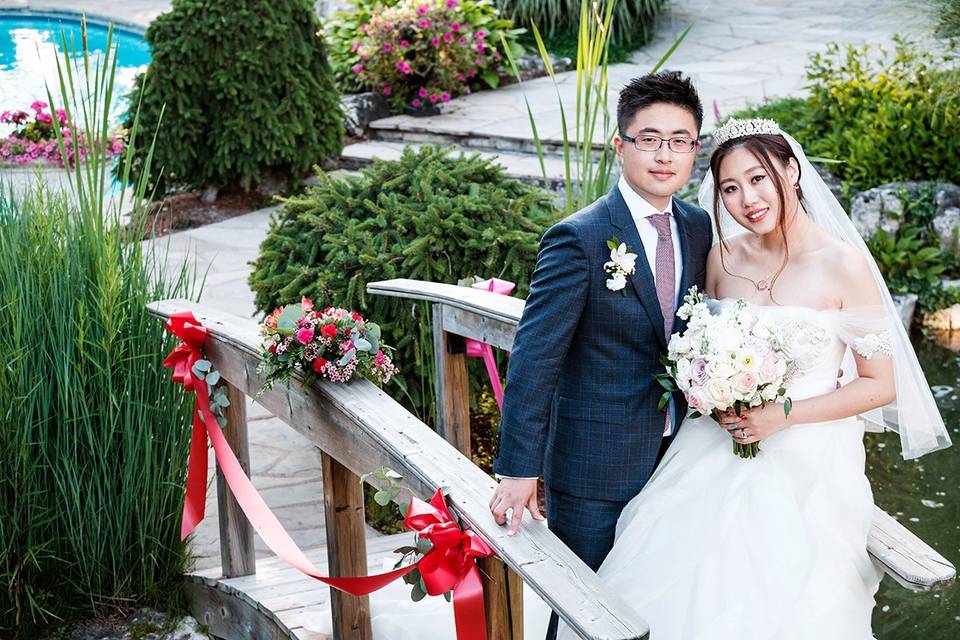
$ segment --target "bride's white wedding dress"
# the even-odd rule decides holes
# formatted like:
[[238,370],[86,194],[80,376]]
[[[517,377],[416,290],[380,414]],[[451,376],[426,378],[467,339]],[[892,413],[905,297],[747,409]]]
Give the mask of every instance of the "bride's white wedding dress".
[[[871,640],[871,614],[881,574],[865,550],[873,512],[872,492],[866,477],[862,422],[855,418],[791,427],[761,442],[761,453],[756,459],[741,459],[732,452],[732,438],[709,417],[685,420],[676,438],[645,488],[628,504],[618,522],[616,543],[598,573],[605,583],[649,621],[652,640]],[[789,396],[795,401],[833,391],[848,342],[866,356],[884,345],[876,335],[864,336],[851,312],[797,307],[752,306],[753,314],[786,327],[791,355],[799,367],[790,383]],[[577,637],[561,625],[560,640]]]
[[[857,418],[791,427],[763,441],[759,457],[745,461],[733,454],[731,437],[710,418],[687,419],[645,489],[627,505],[618,523],[616,543],[598,573],[610,589],[638,611],[649,623],[653,640],[870,640],[873,597],[882,575],[867,554],[866,546],[873,513],[873,497],[864,470],[863,426]],[[753,313],[787,328],[790,357],[799,365],[789,387],[790,398],[798,400],[832,392],[848,342],[865,356],[883,347],[884,341],[873,334],[864,338],[863,315],[855,319],[849,311],[819,311],[808,307],[753,307]],[[409,587],[399,582],[371,596],[374,638],[388,640],[452,640],[455,636],[451,606],[439,597],[415,604],[409,601]],[[540,640],[545,634],[549,610],[530,589],[525,589],[525,638]],[[330,622],[317,619],[306,627],[327,632]],[[577,636],[561,623],[559,640],[571,640]]]

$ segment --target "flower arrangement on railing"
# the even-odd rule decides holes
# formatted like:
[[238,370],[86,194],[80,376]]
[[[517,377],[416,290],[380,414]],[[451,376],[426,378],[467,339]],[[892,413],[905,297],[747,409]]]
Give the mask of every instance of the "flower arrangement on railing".
[[[468,94],[482,82],[494,88],[500,82],[496,71],[503,57],[500,33],[505,36],[510,47],[516,47],[516,36],[524,29],[512,29],[512,21],[499,19],[496,7],[488,0],[402,0],[394,6],[379,8],[371,13],[369,20],[358,25],[349,49],[351,70],[360,84],[384,95],[394,108],[408,110],[415,113],[436,112],[442,104],[461,94]],[[335,31],[340,38],[347,34]]]
[[[0,140],[0,162],[23,164],[44,161],[63,167],[65,163],[58,141],[55,127],[59,127],[69,165],[73,166],[74,156],[78,154],[73,144],[74,140],[78,141],[79,157],[83,159],[89,146],[86,142],[84,134],[76,129],[68,120],[65,110],[59,108],[51,114],[48,103],[36,101],[30,105],[32,114],[24,110],[4,111],[0,114],[0,123],[17,127],[11,134]],[[108,141],[106,152],[108,157],[118,156],[123,152],[124,146],[119,136],[111,135]]]
[[348,382],[356,372],[371,380],[385,384],[399,371],[391,360],[392,348],[381,342],[381,330],[377,324],[367,321],[358,313],[340,308],[329,307],[321,311],[314,310],[312,301],[303,296],[300,305],[281,306],[268,316],[260,329],[264,340],[262,361],[256,371],[264,375],[262,391],[268,390],[278,381],[289,383],[290,376],[297,371],[305,372],[303,383],[307,386],[320,377],[336,382]]

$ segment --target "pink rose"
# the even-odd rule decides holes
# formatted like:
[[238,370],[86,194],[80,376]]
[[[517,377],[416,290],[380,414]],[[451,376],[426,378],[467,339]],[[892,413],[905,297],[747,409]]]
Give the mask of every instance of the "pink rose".
[[450,100],[450,96],[448,92],[445,92],[441,93],[440,98],[441,102],[445,103],[449,101]]
[[409,41],[405,39],[403,39],[399,41],[399,45],[401,48],[405,48],[409,47]]
[[431,41],[432,46],[436,47],[440,46],[440,42],[441,42],[439,37],[434,37]]
[[452,31],[457,32],[459,31],[461,26],[460,24],[455,22],[451,26]]
[[692,386],[685,395],[689,408],[698,411],[703,408],[704,403],[702,389],[698,386]]
[[382,51],[386,53],[389,53],[392,49],[392,44],[390,43],[384,43],[382,47]]
[[448,32],[443,34],[443,40],[447,43],[449,43],[453,41],[453,34],[450,32]]
[[300,328],[296,333],[296,337],[299,342],[304,345],[309,344],[312,340],[314,336],[314,329],[310,328]]
[[431,22],[428,20],[421,20],[418,22],[418,26],[423,29],[429,28],[431,26]]
[[754,391],[758,381],[757,375],[753,372],[749,371],[744,371],[736,378],[734,386],[738,392],[745,394],[751,393]]
[[435,94],[430,94],[429,99],[431,103],[431,104],[435,104],[438,100],[438,96]]
[[417,7],[416,11],[418,15],[425,15],[429,10],[429,5],[425,4],[424,4]]

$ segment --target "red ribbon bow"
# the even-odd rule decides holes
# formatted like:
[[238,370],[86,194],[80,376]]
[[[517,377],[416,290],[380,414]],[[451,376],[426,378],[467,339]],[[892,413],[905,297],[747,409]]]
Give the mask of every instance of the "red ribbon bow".
[[196,401],[181,532],[182,539],[186,537],[204,518],[207,469],[207,435],[212,441],[217,462],[234,497],[254,529],[276,555],[301,572],[333,587],[356,596],[368,595],[418,567],[429,595],[439,595],[453,590],[454,615],[458,640],[486,640],[486,620],[482,586],[475,559],[492,555],[490,547],[471,531],[462,531],[449,513],[442,491],[438,489],[428,504],[415,497],[411,500],[405,520],[406,526],[431,542],[433,548],[416,563],[383,574],[355,577],[328,577],[322,575],[297,546],[255,489],[227,443],[210,407],[207,386],[193,371],[193,365],[204,357],[201,350],[208,331],[188,310],[172,314],[164,326],[182,340],[164,360],[164,366],[173,368],[173,380],[195,395]]

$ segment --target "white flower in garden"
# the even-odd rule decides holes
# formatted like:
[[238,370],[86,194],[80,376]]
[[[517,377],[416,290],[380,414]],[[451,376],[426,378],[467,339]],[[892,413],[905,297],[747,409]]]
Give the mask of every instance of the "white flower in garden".
[[622,273],[613,273],[611,278],[606,281],[606,287],[612,291],[621,291],[626,285],[626,276]]

